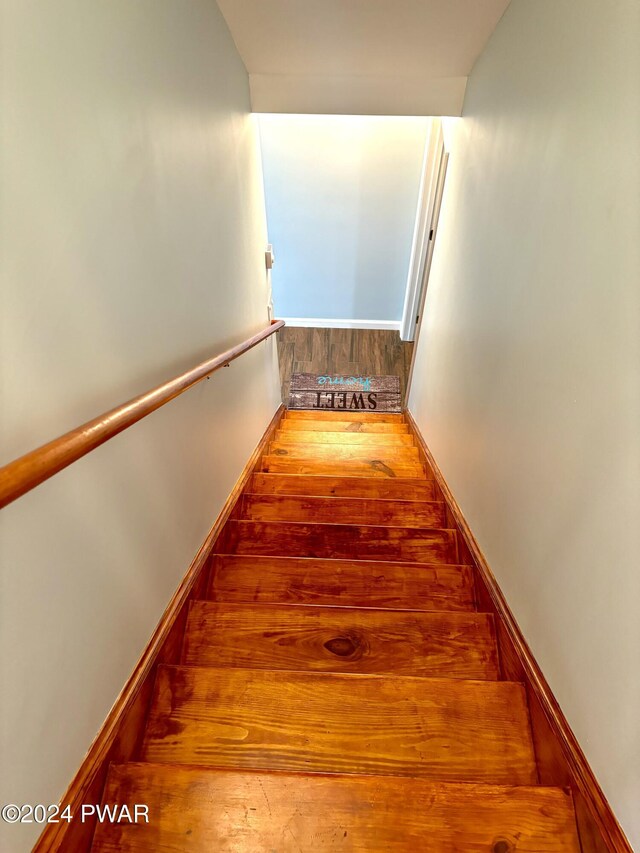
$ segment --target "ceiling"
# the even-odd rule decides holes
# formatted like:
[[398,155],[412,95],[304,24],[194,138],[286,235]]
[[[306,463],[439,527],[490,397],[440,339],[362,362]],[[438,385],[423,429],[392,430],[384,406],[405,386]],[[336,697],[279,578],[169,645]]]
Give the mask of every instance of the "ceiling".
[[[423,109],[425,96],[450,102],[459,115],[466,79],[510,0],[217,0],[250,76],[254,109],[261,112],[273,102],[280,105],[279,112],[318,112],[313,106],[339,106],[342,101],[362,101],[369,109],[376,104],[375,91],[379,92],[379,112],[397,113],[394,103],[394,93],[398,95],[405,110],[415,100],[417,109]],[[352,84],[361,94],[346,91]],[[288,100],[297,109],[286,109]]]

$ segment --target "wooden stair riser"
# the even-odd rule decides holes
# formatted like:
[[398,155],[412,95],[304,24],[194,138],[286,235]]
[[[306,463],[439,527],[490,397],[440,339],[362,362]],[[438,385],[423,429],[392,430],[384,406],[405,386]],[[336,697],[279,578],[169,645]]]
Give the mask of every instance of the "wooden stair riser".
[[218,553],[311,557],[335,559],[356,559],[391,560],[397,562],[458,563],[456,534],[453,530],[395,527],[242,521],[230,520],[226,525],[216,547]]
[[306,434],[310,432],[322,432],[345,433],[355,435],[411,435],[409,427],[406,423],[355,422],[351,421],[301,420],[294,421],[283,418],[280,424],[280,430],[284,433]]
[[448,781],[487,782],[516,785],[537,783],[537,774],[523,687],[508,682],[439,680],[363,675],[345,675],[160,666],[141,757],[146,761],[221,767],[405,775]]
[[338,523],[370,525],[442,528],[446,526],[446,516],[444,502],[421,503],[408,501],[390,501],[375,499],[281,496],[272,495],[244,494],[236,507],[234,517],[258,521],[296,521],[314,523]]
[[377,460],[348,460],[338,461],[288,458],[280,456],[267,455],[262,458],[260,470],[264,472],[289,474],[320,475],[343,477],[404,478],[425,478],[425,468],[420,464],[405,465],[389,460],[384,462]]
[[352,607],[439,610],[457,612],[472,611],[474,607],[473,581],[470,567],[466,566],[340,560],[322,560],[306,558],[228,555],[215,557],[212,562],[209,598],[224,602],[238,602],[327,605]]
[[353,433],[341,432],[298,432],[282,429],[275,433],[273,441],[278,444],[284,446],[304,447],[310,445],[352,446],[363,447],[371,446],[389,448],[415,447],[414,438],[407,434],[392,434],[388,435],[380,434]]
[[405,424],[406,422],[403,415],[398,413],[378,413],[356,412],[341,411],[337,412],[324,411],[294,410],[287,410],[285,414],[284,419],[291,422],[298,421],[323,421],[328,422],[333,421],[342,422],[347,421],[351,422],[374,423]]
[[98,824],[93,849],[97,853],[157,853],[161,851],[189,851],[193,853],[227,853],[279,851],[326,853],[339,850],[355,853],[441,853],[445,851],[485,851],[495,853],[580,853],[571,797],[559,789],[437,783],[419,779],[351,776],[345,777],[280,773],[245,773],[178,766],[131,764],[111,767],[104,797],[105,804],[146,803],[153,818],[147,827],[105,821]]
[[416,501],[432,501],[440,498],[433,480],[392,478],[338,477],[312,475],[276,474],[255,472],[246,490],[253,493],[310,496],[342,497]]
[[405,612],[322,607],[233,605],[203,601],[191,603],[183,647],[182,664],[194,666],[234,667],[330,672],[373,673],[483,680],[496,680],[498,676],[497,651],[492,618],[486,614]]

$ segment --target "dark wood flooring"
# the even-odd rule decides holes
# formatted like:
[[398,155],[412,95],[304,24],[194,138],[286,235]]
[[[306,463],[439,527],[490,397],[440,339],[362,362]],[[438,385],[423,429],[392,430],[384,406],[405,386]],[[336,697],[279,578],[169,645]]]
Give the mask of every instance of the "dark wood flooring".
[[400,378],[401,391],[403,406],[406,401],[406,389],[414,343],[401,341],[398,331],[381,330],[284,327],[277,335],[283,403],[288,404],[291,373],[345,374],[362,376],[371,375],[394,375]]

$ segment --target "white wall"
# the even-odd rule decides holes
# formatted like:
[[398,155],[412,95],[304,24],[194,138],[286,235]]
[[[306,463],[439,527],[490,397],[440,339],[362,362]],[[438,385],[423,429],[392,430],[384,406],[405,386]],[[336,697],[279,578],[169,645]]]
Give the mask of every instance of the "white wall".
[[[249,109],[248,79],[216,4],[207,0],[110,0],[106,2],[8,0],[3,13],[2,274],[2,462],[12,458],[244,338],[267,325],[264,256],[266,233],[257,134]],[[279,394],[272,339],[3,511],[1,616],[2,676],[1,801],[53,803],[61,796],[278,404]],[[27,849],[38,829],[2,826],[1,849]]]
[[630,839],[640,850],[640,669],[640,574],[636,560],[640,549],[640,118],[640,4],[635,0],[513,0],[471,76],[462,119],[455,134],[415,376],[409,404],[485,552],[535,654]]
[[276,261],[272,275],[276,316],[296,318],[321,318],[397,322],[401,319],[410,255],[425,142],[430,119],[420,118],[268,115],[259,117],[269,237],[274,246]]

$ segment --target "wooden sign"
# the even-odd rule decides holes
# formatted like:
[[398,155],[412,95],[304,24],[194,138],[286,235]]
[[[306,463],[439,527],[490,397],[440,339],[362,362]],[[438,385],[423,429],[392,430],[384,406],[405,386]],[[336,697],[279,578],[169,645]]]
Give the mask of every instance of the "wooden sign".
[[299,373],[294,373],[291,379],[289,405],[289,409],[378,412],[401,412],[400,379],[396,376],[365,376]]

